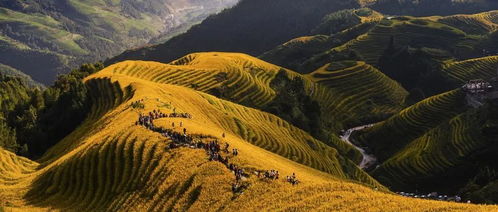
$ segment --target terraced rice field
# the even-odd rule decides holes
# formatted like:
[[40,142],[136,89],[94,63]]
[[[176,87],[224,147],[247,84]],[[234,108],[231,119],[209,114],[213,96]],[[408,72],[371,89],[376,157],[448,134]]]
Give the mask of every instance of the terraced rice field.
[[489,56],[491,57],[476,58],[463,61],[459,61],[445,64],[443,68],[444,73],[448,75],[451,78],[461,83],[465,83],[469,80],[478,79],[490,80],[489,79],[497,76],[498,68],[498,56]]
[[336,51],[340,52],[346,50],[354,50],[363,58],[366,63],[376,65],[380,57],[388,46],[393,37],[396,46],[405,46],[433,48],[447,50],[455,48],[461,51],[472,51],[472,45],[476,43],[476,39],[468,36],[460,29],[434,21],[431,21],[430,18],[421,18],[403,17],[390,20],[385,19],[380,22],[368,32],[338,47],[334,48],[329,52]]
[[[483,211],[498,210],[496,207],[409,199],[391,194],[355,166],[342,167],[346,164],[336,156],[333,149],[328,148],[305,133],[275,116],[229,102],[189,88],[157,83],[108,71],[103,71],[86,78],[86,84],[100,94],[93,97],[97,103],[93,108],[93,115],[78,129],[55,146],[38,162],[31,161],[0,149],[0,195],[2,200],[0,209],[8,211],[162,211],[207,210],[211,211],[268,210],[284,210],[363,211],[367,210],[386,211],[469,211]],[[283,177],[295,172],[303,183],[294,187],[283,180],[269,181],[258,179],[254,176],[247,179],[249,186],[240,197],[230,191],[234,176],[218,162],[209,162],[203,150],[186,148],[172,149],[166,148],[170,141],[159,135],[134,124],[140,112],[147,112],[157,108],[166,113],[185,112],[192,114],[192,119],[169,118],[159,119],[158,124],[164,126],[181,121],[190,133],[214,136],[225,142],[229,142],[231,147],[239,149],[240,155],[230,160],[249,171],[256,170],[278,169]],[[141,109],[132,108],[131,103],[143,99],[145,107]],[[353,183],[354,176],[366,184]],[[222,133],[226,133],[226,138],[220,138]],[[373,190],[372,186],[377,186],[379,191]],[[307,165],[326,171],[322,172]],[[178,127],[173,130],[182,130]]]
[[483,34],[488,33],[494,31],[498,29],[498,11],[489,11],[489,12],[467,15],[458,15],[443,17],[438,17],[436,21],[452,26],[460,28],[467,33],[474,34]]
[[231,53],[200,53],[188,55],[169,64],[139,61],[120,63],[111,66],[104,72],[111,72],[114,74],[121,74],[154,82],[166,84],[170,84],[193,88],[199,91],[208,92],[214,89],[221,89],[225,96],[229,96],[233,101],[238,102],[250,101],[256,105],[263,105],[274,99],[275,93],[269,86],[270,82],[278,72],[282,68],[248,56],[243,54]]
[[[383,116],[400,111],[406,92],[399,86],[383,84],[382,80],[393,82],[378,71],[369,66],[359,65],[360,69],[365,66],[365,71],[349,78],[342,78],[335,81],[329,80],[329,84],[348,79],[348,83],[356,82],[353,78],[360,74],[365,80],[359,88],[347,87],[351,89],[362,89],[371,88],[370,94],[361,98],[359,103],[354,100],[360,96],[355,93],[360,90],[353,90],[345,93],[343,89],[332,89],[294,72],[262,61],[244,54],[214,52],[212,53],[199,53],[188,55],[169,64],[139,61],[129,61],[116,64],[109,67],[101,72],[111,75],[120,75],[165,84],[177,85],[220,96],[233,102],[261,109],[273,100],[277,94],[271,87],[270,83],[279,71],[285,71],[290,78],[299,77],[304,81],[306,92],[321,105],[323,115],[333,123],[329,127],[331,132],[337,132],[349,125],[353,125],[361,122],[360,117]],[[328,142],[335,147],[341,150],[341,154],[345,154],[351,151],[355,151],[353,147],[332,135]],[[394,93],[399,92],[399,96],[390,96],[392,88]],[[374,92],[387,92],[386,97],[381,93],[374,94]]]
[[[323,114],[336,120],[337,124],[333,129],[340,130],[345,122],[358,122],[359,117],[371,113],[379,113],[383,111],[391,113],[400,111],[405,97],[407,94],[401,87],[374,68],[363,63],[358,64],[353,71],[357,71],[357,73],[340,77],[335,80],[331,79],[327,80],[304,76],[294,72],[243,54],[214,52],[212,53],[199,53],[188,55],[169,64],[163,64],[154,62],[130,61],[119,63],[111,66],[102,71],[114,75],[122,75],[164,84],[172,84],[192,88],[199,91],[217,95],[234,102],[258,108],[262,108],[274,99],[277,94],[271,87],[270,83],[279,71],[284,70],[290,78],[299,77],[304,81],[306,92],[321,105]],[[362,97],[359,101],[355,102],[360,95],[356,95],[359,89],[369,88],[370,94]],[[339,81],[347,82],[347,88],[351,91],[332,86]],[[387,95],[379,93],[375,95],[373,91],[386,91]],[[356,81],[354,77],[360,77],[364,81]],[[363,99],[372,105],[362,104]],[[335,118],[339,114],[345,118]]]
[[396,36],[395,30],[391,27],[387,26],[378,25],[372,29],[368,32],[359,36],[355,39],[349,41],[341,46],[334,48],[333,50],[341,51],[347,49],[351,49],[355,50],[359,52],[366,63],[371,64],[377,64],[378,60],[388,45],[392,36]]
[[[336,151],[286,122],[275,116],[218,99],[212,96],[181,87],[151,83],[138,79],[114,74],[114,79],[128,79],[133,86],[122,87],[111,80],[105,71],[99,75],[87,80],[87,84],[97,96],[94,97],[96,103],[93,114],[82,127],[49,151],[41,161],[48,165],[37,172],[37,177],[29,182],[35,187],[24,195],[25,201],[39,205],[49,204],[58,208],[83,208],[97,211],[102,207],[111,210],[121,207],[123,202],[133,205],[136,196],[126,194],[131,190],[142,190],[140,183],[157,183],[159,179],[148,179],[154,172],[153,165],[157,165],[159,156],[164,150],[167,143],[158,139],[159,136],[149,135],[142,139],[140,127],[131,128],[140,111],[134,111],[129,105],[120,103],[128,100],[131,95],[135,95],[129,102],[142,96],[146,101],[153,102],[151,108],[165,106],[169,110],[192,113],[198,121],[191,123],[183,122],[191,131],[200,130],[202,134],[220,135],[227,131],[227,136],[251,146],[248,142],[261,147],[277,154],[303,164],[315,167],[345,180],[355,179],[380,188],[379,184],[349,161],[341,157]],[[239,149],[242,154],[253,154],[254,149],[245,149],[230,143]],[[258,159],[272,161],[270,156]],[[109,111],[102,119],[96,118]],[[94,191],[98,194],[94,196],[87,196]],[[204,161],[206,156],[196,155]],[[148,86],[152,89],[137,90]],[[63,202],[52,202],[65,198]],[[225,186],[229,189],[230,183],[227,182]],[[164,125],[170,127],[170,122]],[[211,127],[206,131],[206,125]],[[184,178],[180,182],[189,180]],[[151,97],[162,97],[166,99],[156,98]],[[81,170],[90,170],[88,173]],[[159,171],[168,172],[164,169]],[[135,173],[144,170],[139,174]]]
[[438,176],[445,175],[448,170],[468,160],[471,154],[483,149],[490,144],[486,140],[480,133],[478,117],[474,114],[468,112],[457,116],[447,121],[443,122],[412,141],[402,150],[381,165],[373,174],[382,175],[392,181],[393,184],[406,184],[408,179],[420,179]]
[[410,107],[403,110],[396,115],[378,124],[373,127],[363,131],[357,138],[362,142],[372,148],[376,156],[382,161],[387,159],[403,149],[414,140],[426,133],[433,128],[455,117],[466,109],[465,96],[463,92],[459,90],[456,90],[438,95],[424,100]]
[[[336,68],[328,64],[308,75],[306,77],[317,84],[316,88],[313,93],[314,99],[320,99],[327,103],[324,107],[332,117],[342,120],[345,122],[355,120],[359,117],[376,117],[400,111],[408,93],[399,84],[382,73],[373,67],[363,62],[357,62],[351,61],[343,67]],[[334,94],[333,97],[330,93]]]

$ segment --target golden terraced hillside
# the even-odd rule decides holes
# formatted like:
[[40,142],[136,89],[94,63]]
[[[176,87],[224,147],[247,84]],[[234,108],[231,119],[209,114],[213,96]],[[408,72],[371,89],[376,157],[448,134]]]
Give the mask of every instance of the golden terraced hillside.
[[[188,75],[205,66],[203,73],[215,76],[221,69],[242,79],[234,82],[243,90],[244,80],[251,77],[221,64],[209,63],[198,58],[194,62],[187,57],[174,63],[184,64],[182,69],[169,65],[149,62],[127,61],[113,65],[85,79],[95,103],[91,114],[80,127],[52,148],[38,161],[31,161],[0,149],[0,209],[6,211],[229,211],[283,210],[294,211],[497,211],[498,207],[412,199],[398,196],[389,192],[348,160],[340,156],[337,151],[276,116],[203,93],[215,86],[217,82],[201,82]],[[167,146],[173,141],[134,123],[140,114],[159,109],[166,113],[190,113],[193,119],[175,118],[161,118],[155,121],[157,125],[180,132],[184,126],[190,135],[203,135],[203,139],[217,139],[239,150],[239,156],[229,158],[231,162],[245,169],[249,175],[243,179],[245,188],[242,194],[234,194],[230,188],[236,177],[222,164],[209,160],[204,150],[183,147],[171,149]],[[273,94],[262,76],[245,95],[233,93],[234,98],[244,98],[248,95],[263,96]],[[272,181],[257,178],[253,171],[276,169],[281,173],[281,179]],[[269,72],[265,74],[255,71],[257,76],[272,75],[273,65],[254,60],[252,64]],[[293,186],[285,181],[285,176],[296,173],[301,183]],[[170,79],[176,76],[183,76],[192,82],[182,84]],[[132,103],[143,99],[143,107],[133,107]],[[231,61],[229,54],[218,56]],[[258,101],[263,104],[268,97],[261,97]],[[136,66],[143,63],[148,66]]]
[[[371,66],[362,62],[354,62],[335,67],[328,65],[319,69],[311,75],[301,75],[291,70],[280,67],[252,57],[245,54],[235,53],[211,52],[207,53],[194,53],[181,58],[168,64],[142,61],[132,61],[116,64],[102,71],[114,74],[121,74],[159,83],[172,84],[192,88],[198,91],[213,94],[217,94],[235,103],[263,107],[274,99],[276,95],[270,84],[279,72],[283,71],[291,78],[297,77],[303,80],[305,92],[321,105],[322,113],[328,118],[334,119],[340,126],[343,122],[354,120],[360,117],[387,111],[393,113],[401,110],[405,98],[408,94],[400,85]],[[359,100],[355,100],[355,91],[368,94]],[[347,89],[337,88],[336,83],[348,84]],[[373,94],[373,91],[390,91],[386,93]],[[348,117],[337,119],[338,114]],[[329,66],[328,70],[323,70]]]

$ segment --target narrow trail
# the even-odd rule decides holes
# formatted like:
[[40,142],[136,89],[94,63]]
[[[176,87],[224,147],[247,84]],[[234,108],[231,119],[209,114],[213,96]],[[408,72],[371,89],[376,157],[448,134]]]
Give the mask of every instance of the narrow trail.
[[362,169],[366,169],[376,163],[377,159],[374,155],[367,154],[365,150],[364,149],[357,146],[349,140],[352,133],[356,131],[365,129],[374,126],[374,124],[367,124],[369,125],[365,125],[349,129],[343,133],[345,134],[339,137],[344,141],[350,144],[356,148],[358,150],[359,150],[363,157],[363,158],[359,166]]

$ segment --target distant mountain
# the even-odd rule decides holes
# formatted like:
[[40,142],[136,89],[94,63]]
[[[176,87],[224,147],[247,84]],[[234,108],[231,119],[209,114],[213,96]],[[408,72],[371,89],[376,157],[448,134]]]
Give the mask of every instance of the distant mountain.
[[192,52],[217,51],[230,51],[247,53],[256,56],[290,39],[308,34],[319,23],[325,15],[342,9],[360,7],[356,0],[272,0],[243,0],[232,8],[205,20],[199,25],[193,27],[187,32],[159,45],[127,51],[121,55],[111,59],[107,63],[112,63],[128,59],[152,60],[162,62],[169,62]]
[[74,0],[0,0],[0,63],[22,71],[31,76],[36,80],[47,84],[53,81],[58,73],[66,72],[84,62],[103,60],[127,49],[146,44],[152,39],[164,40],[187,29],[192,25],[199,22],[209,15],[220,11],[224,8],[233,6],[238,0],[158,0],[144,1],[124,0],[120,1]]

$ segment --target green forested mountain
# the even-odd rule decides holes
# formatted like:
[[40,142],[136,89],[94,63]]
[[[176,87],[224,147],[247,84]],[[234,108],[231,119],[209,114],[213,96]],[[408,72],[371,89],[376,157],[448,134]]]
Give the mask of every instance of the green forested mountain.
[[146,44],[152,39],[163,40],[186,29],[209,15],[235,4],[237,0],[209,0],[205,1],[191,0],[158,0],[144,1],[122,0],[115,1],[105,0],[65,0],[61,1],[49,0],[1,0],[0,5],[0,63],[28,74],[35,80],[47,84],[53,81],[58,73],[63,73],[84,62],[103,60],[129,48],[135,47]]

